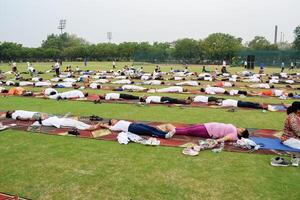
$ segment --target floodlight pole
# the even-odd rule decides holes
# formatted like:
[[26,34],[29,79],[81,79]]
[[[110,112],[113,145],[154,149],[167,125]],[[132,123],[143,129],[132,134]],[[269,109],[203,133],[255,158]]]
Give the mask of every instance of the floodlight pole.
[[59,23],[58,29],[61,31],[61,36],[63,33],[63,31],[66,27],[66,19],[61,19]]

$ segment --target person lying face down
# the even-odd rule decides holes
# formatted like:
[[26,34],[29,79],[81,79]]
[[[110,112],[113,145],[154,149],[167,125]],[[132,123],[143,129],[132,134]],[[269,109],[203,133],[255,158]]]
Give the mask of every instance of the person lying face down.
[[172,131],[166,132],[159,129],[155,127],[147,125],[148,124],[129,122],[130,121],[112,119],[106,124],[104,123],[100,125],[102,128],[106,128],[112,130],[110,131],[129,132],[139,135],[148,135],[153,137],[166,138],[171,138],[174,134],[176,132]]
[[233,87],[236,85],[229,82],[217,82],[212,86],[217,87]]
[[83,98],[88,96],[88,92],[83,92],[79,90],[73,90],[65,92],[54,94],[56,95],[50,95],[49,98],[52,99],[57,99],[55,100],[64,99],[72,99]]
[[213,87],[209,86],[205,88],[206,89],[202,88],[200,90],[201,92],[205,92],[207,94],[229,94],[228,91],[227,91],[224,89],[220,87]]
[[155,92],[160,93],[181,93],[189,91],[187,89],[180,86],[172,86],[170,87],[158,89],[149,89],[148,92],[151,93],[157,93]]
[[174,84],[176,85],[179,86],[197,86],[201,84],[200,82],[194,81],[186,81],[178,83]]
[[189,97],[187,98],[193,101],[191,102],[199,103],[214,104],[216,104],[221,102],[225,99],[221,98],[220,98],[209,96],[198,95],[194,97]]
[[48,96],[54,95],[58,94],[58,91],[53,88],[47,88],[48,89],[44,89],[42,92],[43,95]]
[[243,128],[238,128],[231,124],[227,124],[215,122],[211,122],[209,123],[199,124],[191,126],[178,128],[171,124],[166,124],[159,126],[159,128],[165,131],[171,131],[175,132],[175,135],[183,135],[199,137],[204,138],[212,138],[217,140],[217,142],[235,141],[241,138],[247,138],[249,137],[249,133],[247,129]]
[[222,101],[223,102],[217,103],[217,104],[223,107],[242,107],[246,108],[261,109],[267,109],[268,107],[267,105],[251,102],[242,101],[238,100],[230,99],[226,99]]
[[190,104],[192,102],[191,99],[182,100],[169,97],[161,96],[144,96],[140,97],[140,102],[144,102],[148,104],[151,103],[162,103],[179,104]]
[[145,81],[141,84],[146,85],[164,85],[165,83],[165,82],[158,80],[148,80],[150,81]]
[[138,96],[130,95],[131,94],[115,93],[108,93],[100,95],[99,96],[100,99],[111,100],[117,100],[121,99],[130,100],[138,100],[139,98]]
[[17,120],[25,120],[23,121],[29,120],[36,121],[43,120],[48,118],[48,115],[44,113],[36,112],[21,110],[15,110],[11,111],[7,111],[6,114],[5,118],[11,118]]
[[28,91],[21,87],[13,87],[9,89],[7,95],[23,96],[33,96],[33,92],[32,91]]

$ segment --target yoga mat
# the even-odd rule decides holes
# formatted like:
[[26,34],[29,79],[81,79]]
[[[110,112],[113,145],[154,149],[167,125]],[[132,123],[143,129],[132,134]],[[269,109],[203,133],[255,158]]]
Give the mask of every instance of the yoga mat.
[[254,137],[250,137],[250,139],[254,141],[257,144],[263,144],[262,149],[270,149],[284,151],[295,152],[299,152],[300,154],[300,150],[288,147],[288,146],[283,145],[279,139],[273,138],[264,138]]

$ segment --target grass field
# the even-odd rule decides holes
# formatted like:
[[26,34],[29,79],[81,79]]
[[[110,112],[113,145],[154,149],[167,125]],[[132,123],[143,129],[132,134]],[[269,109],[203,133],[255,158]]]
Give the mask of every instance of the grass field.
[[[217,154],[207,151],[202,152],[196,157],[188,157],[181,155],[181,148],[150,147],[134,144],[120,145],[115,142],[109,142],[71,137],[54,136],[7,130],[0,132],[0,192],[15,194],[33,199],[175,199],[295,199],[299,199],[300,194],[299,185],[300,176],[299,168],[279,168],[271,167],[269,163],[273,156],[241,153],[224,152]],[[128,119],[135,120],[169,122],[196,123],[215,121],[234,124],[242,127],[257,128],[282,129],[285,113],[271,112],[264,112],[257,110],[238,110],[235,114],[222,109],[165,107],[167,106],[151,106],[139,107],[135,105],[107,104],[96,104],[85,102],[61,101],[16,97],[0,97],[0,110],[24,109],[57,114],[64,114],[69,112],[74,115],[88,116],[94,114],[108,118]],[[107,63],[89,63],[89,69],[110,69],[111,62]],[[273,98],[261,100],[261,98],[249,97],[249,101],[261,101],[273,103],[279,103],[278,99]],[[39,71],[52,64],[50,63],[33,64]],[[154,66],[146,63],[143,67],[151,72]],[[0,64],[0,70],[9,70],[8,64]],[[191,71],[201,70],[201,66],[191,66]],[[172,66],[165,66],[162,70],[167,70]],[[243,70],[240,68],[231,68],[230,70]],[[118,63],[119,68],[125,63]],[[270,71],[280,70],[267,68]],[[177,98],[182,96],[174,94]],[[76,66],[76,62],[71,65]],[[284,101],[288,103],[292,101]]]

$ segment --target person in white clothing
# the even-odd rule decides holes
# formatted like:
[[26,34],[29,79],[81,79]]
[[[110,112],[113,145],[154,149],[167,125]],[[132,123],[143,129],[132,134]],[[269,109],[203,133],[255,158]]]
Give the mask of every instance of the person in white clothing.
[[271,86],[270,88],[270,85],[266,83],[260,83],[262,84],[257,84],[247,85],[246,87],[254,88],[267,89],[274,88]]
[[146,81],[141,84],[146,85],[162,85],[165,83],[159,80],[149,80],[151,81]]
[[70,91],[59,93],[55,95],[50,95],[49,98],[52,99],[58,99],[56,100],[65,99],[72,99],[83,98],[88,96],[88,93],[86,92],[82,93],[84,92],[77,90],[74,90]]
[[79,130],[87,130],[91,131],[100,128],[101,124],[102,123],[99,123],[95,125],[91,125],[81,122],[81,121],[69,118],[66,118],[62,117],[62,118],[55,116],[53,116],[41,121],[41,124],[44,126],[53,126],[57,128],[66,127],[71,128],[75,128]]
[[32,82],[24,81],[20,81],[22,82],[19,82],[19,86],[32,86],[35,84]]
[[33,120],[33,121],[42,120],[48,118],[48,115],[43,113],[37,112],[28,111],[22,110],[14,110],[12,111],[7,111],[6,114],[6,118],[11,118],[17,120],[24,120],[22,121]]
[[111,83],[115,84],[133,84],[134,82],[130,80],[126,79],[124,80],[118,80]]
[[223,100],[225,99],[221,98],[211,97],[209,96],[198,95],[194,97],[188,97],[194,101],[192,102],[199,103],[214,104],[215,104],[222,101]]
[[[124,85],[121,87],[121,91],[125,90],[132,91],[140,92],[141,91],[146,91],[149,89],[140,86],[132,85]],[[117,90],[119,90],[118,88]]]
[[225,101],[224,99],[221,103],[217,104],[223,107],[242,107],[246,108],[261,109],[267,109],[267,106],[266,106],[262,104],[251,102],[247,102],[238,100],[230,99],[225,99]]
[[205,88],[206,89],[202,88],[200,90],[201,92],[205,92],[207,94],[228,94],[228,92],[224,89],[220,87],[213,87],[209,86]]
[[48,81],[41,81],[34,83],[34,86],[37,87],[42,87],[47,86],[48,87],[52,86],[52,83]]
[[101,85],[97,83],[93,82],[89,85],[90,88],[95,89],[101,89]]
[[151,103],[161,103],[178,104],[190,104],[191,102],[191,100],[190,99],[182,100],[174,98],[167,97],[163,96],[142,96],[144,97],[140,97],[140,102],[144,102],[148,104]]
[[42,93],[46,96],[54,95],[58,94],[57,90],[56,90],[52,88],[48,88],[44,90],[43,91]]
[[201,85],[196,81],[185,81],[183,82],[177,83],[174,85],[181,86],[196,86]]
[[182,88],[184,87],[178,86],[170,86],[172,87],[163,88],[159,89],[149,90],[150,94],[152,92],[156,93],[154,92],[161,93],[180,93],[187,92],[187,89]]
[[117,100],[121,99],[130,100],[138,100],[139,98],[138,96],[130,95],[131,94],[115,93],[108,93],[100,95],[99,96],[100,99],[111,100]]

